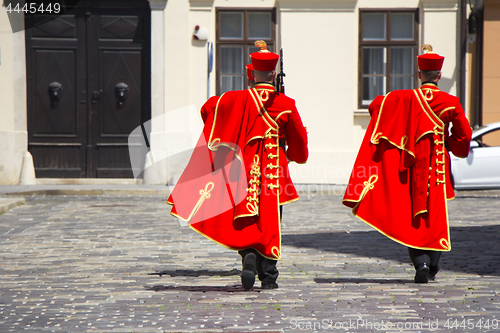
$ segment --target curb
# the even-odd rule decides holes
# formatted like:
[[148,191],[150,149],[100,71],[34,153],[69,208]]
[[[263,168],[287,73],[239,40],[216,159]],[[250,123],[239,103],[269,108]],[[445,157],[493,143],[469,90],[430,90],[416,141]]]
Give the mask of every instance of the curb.
[[491,189],[489,190],[455,190],[455,197],[458,198],[500,198],[500,190],[496,189]]
[[169,196],[172,190],[168,189],[159,190],[153,189],[47,189],[45,190],[33,190],[14,192],[7,193],[8,196],[70,196],[139,196]]
[[25,204],[25,198],[0,198],[0,215],[18,206]]

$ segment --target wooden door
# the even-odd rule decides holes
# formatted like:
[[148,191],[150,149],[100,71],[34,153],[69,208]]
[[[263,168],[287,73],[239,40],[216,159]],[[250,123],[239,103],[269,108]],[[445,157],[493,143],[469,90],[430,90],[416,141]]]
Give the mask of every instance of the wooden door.
[[[86,177],[86,151],[87,135],[86,84],[85,80],[87,64],[86,49],[85,17],[78,12],[51,20],[44,24],[26,30],[27,52],[27,101],[28,111],[28,148],[33,156],[37,177]],[[45,17],[27,16],[27,20],[45,19]],[[56,92],[56,86],[60,84],[60,89]]]
[[[120,2],[112,2],[110,6],[100,3],[99,8],[85,5],[40,25],[33,24],[34,28],[26,30],[27,52],[28,126],[28,147],[33,156],[37,177],[74,178],[126,178],[133,177],[129,156],[128,137],[132,131],[150,118],[150,12],[145,1],[136,1],[136,8],[119,8]],[[27,16],[26,20],[44,20],[42,16],[33,17]]]

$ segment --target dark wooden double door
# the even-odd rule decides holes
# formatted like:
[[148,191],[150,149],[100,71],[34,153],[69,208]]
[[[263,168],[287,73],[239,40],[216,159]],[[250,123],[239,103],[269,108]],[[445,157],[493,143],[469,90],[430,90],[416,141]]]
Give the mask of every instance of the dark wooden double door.
[[[150,10],[138,0],[134,8],[98,8],[86,7],[76,8],[61,16],[26,30],[28,113],[28,148],[33,157],[37,177],[64,178],[128,178],[133,176],[129,154],[128,137],[133,130],[151,118],[150,95],[150,30]],[[39,20],[45,18],[26,16],[26,20]]]

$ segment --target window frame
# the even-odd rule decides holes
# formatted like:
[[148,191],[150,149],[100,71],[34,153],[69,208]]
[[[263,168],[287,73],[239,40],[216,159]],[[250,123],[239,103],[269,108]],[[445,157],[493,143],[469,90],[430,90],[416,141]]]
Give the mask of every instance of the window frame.
[[[414,87],[418,87],[418,75],[417,77],[418,66],[416,56],[418,55],[419,45],[419,27],[420,23],[419,14],[420,13],[419,8],[359,8],[359,25],[358,48],[358,109],[368,109],[369,104],[364,104],[363,101],[364,84],[363,83],[364,75],[363,70],[364,60],[363,47],[384,47],[386,50],[385,78],[386,94],[391,91],[391,53],[390,51],[392,47],[413,47],[415,58],[413,65],[414,77]],[[386,19],[386,40],[373,40],[363,41],[363,31],[364,25],[363,14],[368,13],[383,13],[387,14]],[[392,19],[392,13],[410,13],[414,14],[414,36],[413,40],[392,40],[390,39]]]
[[[276,7],[216,7],[216,57],[215,62],[216,66],[215,70],[216,76],[216,95],[220,96],[221,92],[221,71],[222,67],[221,62],[222,60],[220,55],[222,54],[221,49],[224,46],[243,46],[243,67],[250,63],[250,55],[248,51],[249,47],[254,46],[254,42],[257,40],[264,40],[267,44],[269,50],[274,52],[277,43],[276,38]],[[228,39],[221,39],[221,13],[227,12],[243,12],[243,38],[241,39],[234,38]],[[271,24],[270,39],[257,38],[253,39],[248,38],[249,30],[249,13],[256,13],[254,12],[271,13]],[[242,67],[243,79],[243,89],[246,89],[246,70]]]

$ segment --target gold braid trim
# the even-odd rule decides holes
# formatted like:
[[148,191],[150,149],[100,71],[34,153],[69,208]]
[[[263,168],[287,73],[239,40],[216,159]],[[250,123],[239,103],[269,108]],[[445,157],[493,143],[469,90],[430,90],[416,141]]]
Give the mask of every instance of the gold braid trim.
[[[188,218],[184,221],[190,221],[199,209],[205,200],[210,198],[211,196],[210,192],[212,191],[214,187],[214,182],[210,182],[206,184],[205,188],[199,191],[200,197],[192,211]],[[180,218],[184,220],[184,219],[177,215]]]
[[378,181],[378,176],[376,175],[371,175],[368,180],[368,181],[363,182],[364,187],[362,192],[360,196],[360,201],[365,196],[368,191],[374,188],[374,184]]
[[253,179],[250,179],[249,184],[249,188],[248,186],[247,191],[250,196],[246,198],[247,202],[246,207],[249,212],[253,215],[258,215],[259,209],[259,199],[260,189],[256,186],[259,186],[261,182],[260,180],[261,174],[259,161],[259,156],[256,154],[254,157],[253,163],[249,172]]
[[[445,154],[444,149],[445,151],[444,142],[444,132],[439,130],[436,126],[436,128],[434,128],[434,133],[436,136],[440,136],[441,140],[435,139],[434,142],[436,145],[436,180],[436,185],[443,184],[445,184],[446,177],[445,174]],[[442,166],[442,170],[437,169],[440,165]],[[442,179],[437,178],[440,175],[442,175]],[[441,159],[439,158],[441,155]]]
[[280,250],[277,246],[273,246],[271,249],[272,254],[278,259],[279,259],[281,254]]
[[372,139],[372,143],[377,144],[379,144],[380,140],[379,142],[381,135],[382,137],[382,132],[378,132],[380,133],[375,133],[377,134],[373,135]]
[[400,144],[402,148],[406,148],[405,147],[408,141],[408,138],[405,134],[401,139],[401,144]]
[[441,238],[440,240],[440,244],[443,248],[447,250],[451,250],[451,247],[449,243],[445,238]]
[[217,150],[221,142],[221,139],[219,138],[217,138],[213,140],[209,143],[208,148],[213,151],[213,150]]

